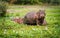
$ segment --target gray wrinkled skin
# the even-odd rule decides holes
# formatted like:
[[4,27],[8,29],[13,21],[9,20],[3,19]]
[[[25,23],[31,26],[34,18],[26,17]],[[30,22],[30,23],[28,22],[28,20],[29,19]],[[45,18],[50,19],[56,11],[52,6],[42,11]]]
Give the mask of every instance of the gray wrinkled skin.
[[30,12],[26,14],[24,18],[24,22],[25,24],[36,25],[36,24],[39,25],[45,25],[46,23],[45,19],[44,21],[46,15],[44,10],[40,10],[36,13],[37,12]]

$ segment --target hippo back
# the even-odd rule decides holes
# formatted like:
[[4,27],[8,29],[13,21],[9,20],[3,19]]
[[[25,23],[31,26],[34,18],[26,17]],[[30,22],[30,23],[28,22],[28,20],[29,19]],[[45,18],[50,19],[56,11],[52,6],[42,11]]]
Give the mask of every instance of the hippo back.
[[24,23],[31,24],[36,24],[36,19],[37,17],[36,12],[30,12],[26,14],[24,18]]
[[36,13],[34,12],[31,12],[27,13],[25,17],[29,19],[33,19],[36,18]]

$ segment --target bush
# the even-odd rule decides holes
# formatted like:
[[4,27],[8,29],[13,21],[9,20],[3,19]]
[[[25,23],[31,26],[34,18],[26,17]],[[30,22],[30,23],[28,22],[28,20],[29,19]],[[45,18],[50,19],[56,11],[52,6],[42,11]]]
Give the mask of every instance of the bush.
[[7,5],[6,4],[8,3],[0,1],[0,17],[1,17],[5,16],[7,9]]

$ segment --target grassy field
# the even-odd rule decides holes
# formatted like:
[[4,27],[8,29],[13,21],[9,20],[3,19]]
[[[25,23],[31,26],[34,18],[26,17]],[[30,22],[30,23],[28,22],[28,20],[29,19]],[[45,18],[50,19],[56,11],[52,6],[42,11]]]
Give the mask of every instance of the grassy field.
[[[1,18],[0,16],[0,38],[60,38],[60,7],[58,6],[9,6],[8,10],[7,11],[6,17]],[[12,17],[16,17],[17,16],[23,18],[25,14],[26,14],[31,11],[36,11],[36,13],[39,9],[43,9],[41,8],[45,8],[46,14],[46,18],[45,18],[48,24],[45,26],[36,26],[32,25],[31,27],[31,25],[21,24],[16,23],[12,21],[11,20]]]

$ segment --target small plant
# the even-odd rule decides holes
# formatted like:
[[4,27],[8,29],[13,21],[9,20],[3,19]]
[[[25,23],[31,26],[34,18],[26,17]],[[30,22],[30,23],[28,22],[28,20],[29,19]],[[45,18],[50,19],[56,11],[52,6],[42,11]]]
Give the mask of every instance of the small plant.
[[7,9],[7,7],[6,2],[2,2],[1,0],[0,5],[0,17],[1,17],[5,16]]

